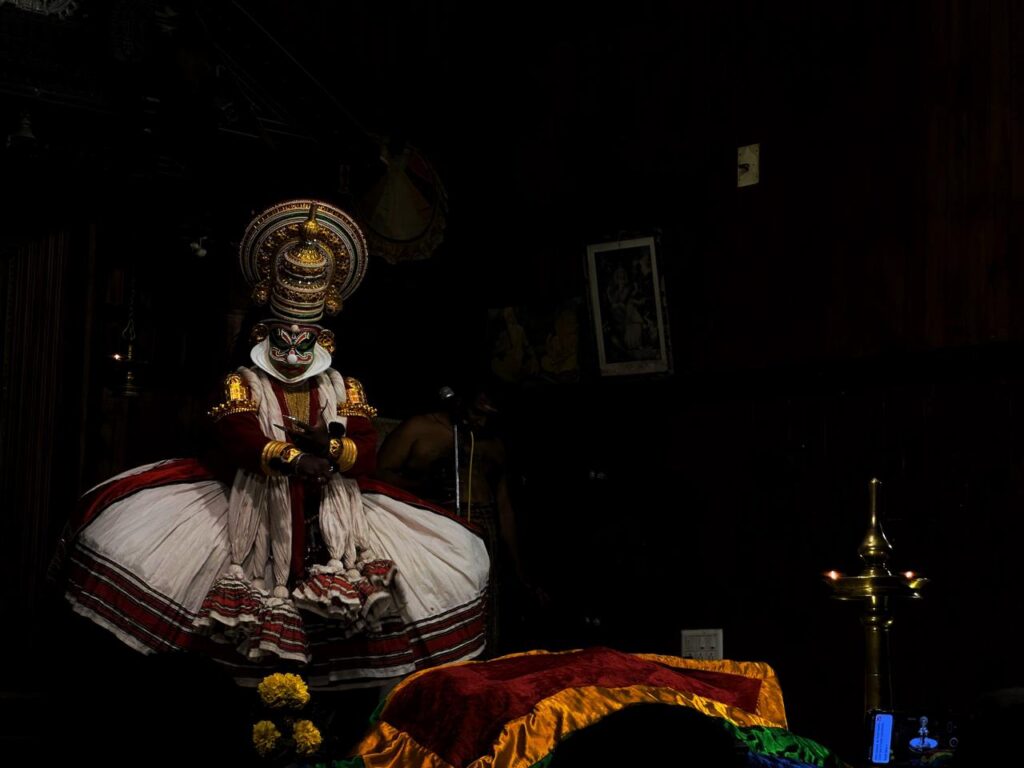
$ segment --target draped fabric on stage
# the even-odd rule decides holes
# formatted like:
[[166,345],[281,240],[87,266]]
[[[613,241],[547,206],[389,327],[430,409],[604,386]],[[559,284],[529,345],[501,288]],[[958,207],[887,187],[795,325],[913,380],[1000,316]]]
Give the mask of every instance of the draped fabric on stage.
[[[458,663],[413,674],[394,689],[375,714],[371,728],[346,764],[350,768],[400,768],[414,765],[435,768],[480,768],[494,766],[542,767],[549,764],[563,746],[607,718],[629,710],[635,713],[653,712],[652,704],[685,709],[712,725],[747,766],[839,768],[844,763],[826,747],[788,731],[781,689],[773,670],[765,663],[729,661],[700,661],[668,656],[623,653],[603,647],[556,653],[541,651],[510,655],[483,662]],[[687,765],[685,741],[678,741],[679,765]],[[674,739],[674,733],[646,734],[642,738]]]

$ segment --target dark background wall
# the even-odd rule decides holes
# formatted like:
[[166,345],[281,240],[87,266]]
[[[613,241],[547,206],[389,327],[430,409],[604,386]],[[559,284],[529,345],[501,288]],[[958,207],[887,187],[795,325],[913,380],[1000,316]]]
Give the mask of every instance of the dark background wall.
[[[5,222],[2,233],[4,514],[13,532],[2,544],[4,600],[21,611],[38,608],[49,547],[75,497],[94,482],[139,462],[193,452],[210,391],[224,371],[231,325],[247,307],[234,256],[250,213],[290,195],[322,196],[348,206],[375,175],[378,146],[367,134],[407,138],[435,163],[449,192],[450,213],[444,244],[429,261],[393,266],[378,259],[337,323],[340,368],[361,378],[383,413],[402,417],[427,403],[438,386],[486,358],[487,309],[509,305],[550,304],[585,295],[585,245],[625,234],[658,234],[672,339],[674,374],[656,378],[600,378],[589,324],[582,324],[583,371],[574,384],[530,383],[510,393],[507,424],[527,553],[569,618],[558,628],[535,627],[537,643],[605,642],[630,650],[677,654],[682,627],[723,627],[727,657],[769,661],[780,674],[794,730],[850,750],[859,735],[861,647],[855,610],[829,600],[820,572],[858,570],[855,551],[866,527],[868,478],[881,477],[897,566],[932,576],[924,602],[901,607],[895,629],[896,699],[906,711],[957,715],[980,691],[1023,682],[1012,624],[1020,606],[1015,571],[1024,489],[1020,432],[1024,392],[1021,231],[1024,14],[1010,1],[763,3],[736,0],[577,11],[518,4],[503,10],[458,3],[276,3],[84,3],[65,20],[0,7],[0,116],[12,135],[2,154]],[[134,287],[141,395],[117,396],[116,352]],[[761,184],[735,188],[736,147],[761,142]],[[210,253],[197,260],[187,244],[201,234]],[[21,114],[30,114],[33,139],[18,134]]]

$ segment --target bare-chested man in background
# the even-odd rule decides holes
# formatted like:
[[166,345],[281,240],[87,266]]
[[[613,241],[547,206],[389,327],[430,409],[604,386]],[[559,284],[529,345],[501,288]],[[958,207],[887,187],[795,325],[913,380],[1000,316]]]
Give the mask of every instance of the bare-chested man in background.
[[460,454],[459,500],[462,516],[484,530],[492,565],[489,593],[488,647],[490,655],[496,653],[497,638],[499,576],[509,564],[516,579],[527,586],[519,553],[514,512],[509,495],[504,444],[492,427],[497,408],[486,390],[478,389],[469,400],[449,411],[441,410],[410,417],[394,429],[382,443],[377,460],[377,478],[455,512],[456,502],[454,474],[454,422],[459,422]]

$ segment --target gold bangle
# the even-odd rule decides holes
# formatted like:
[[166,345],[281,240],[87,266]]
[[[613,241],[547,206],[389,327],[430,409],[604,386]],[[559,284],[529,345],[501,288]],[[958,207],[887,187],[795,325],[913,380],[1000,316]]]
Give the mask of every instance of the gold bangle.
[[340,454],[334,461],[339,471],[344,472],[350,470],[355,463],[358,455],[358,449],[355,442],[351,438],[345,437],[340,439]]
[[290,448],[295,449],[288,442],[271,440],[266,443],[263,448],[261,453],[260,464],[262,472],[269,476],[277,476],[281,474],[278,470],[274,469],[271,465],[271,461],[275,459],[281,459],[285,451]]
[[343,447],[340,439],[330,437],[328,445],[328,454],[330,459],[333,463],[337,463],[342,454]]
[[296,463],[303,454],[303,452],[294,446],[289,445],[282,453],[279,459],[284,466],[290,466]]

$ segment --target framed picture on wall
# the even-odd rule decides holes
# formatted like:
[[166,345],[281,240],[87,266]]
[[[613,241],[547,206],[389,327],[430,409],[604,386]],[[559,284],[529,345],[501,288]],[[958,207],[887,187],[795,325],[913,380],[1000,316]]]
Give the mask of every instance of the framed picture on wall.
[[579,380],[579,333],[583,311],[583,297],[575,297],[555,303],[520,305],[488,310],[488,333],[491,373],[502,381],[512,384],[519,384],[532,379],[540,379],[550,382],[574,382]]
[[670,354],[661,280],[657,263],[656,242],[654,236],[594,244],[587,247],[587,263],[590,297],[596,340],[599,371],[602,376],[667,373],[671,370]]

